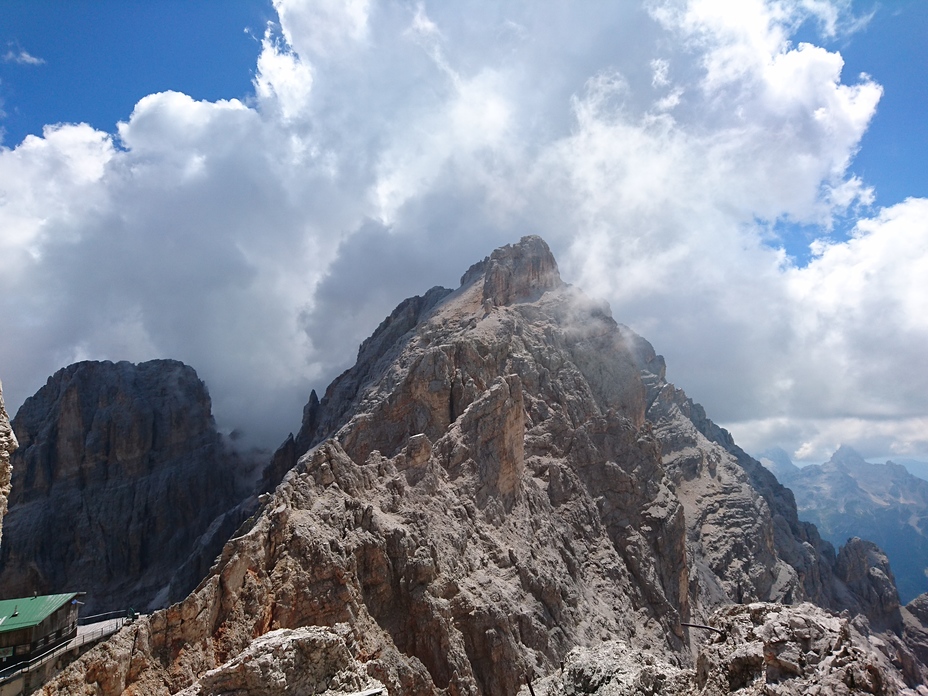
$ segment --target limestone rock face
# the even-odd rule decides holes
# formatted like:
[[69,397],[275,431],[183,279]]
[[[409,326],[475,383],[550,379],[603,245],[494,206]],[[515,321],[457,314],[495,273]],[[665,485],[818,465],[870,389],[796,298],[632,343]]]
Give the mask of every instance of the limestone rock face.
[[[639,696],[643,694],[667,696],[688,696],[696,693],[693,669],[683,669],[665,661],[660,654],[648,649],[639,648],[622,641],[610,640],[598,646],[586,648],[580,647],[572,649],[565,658],[562,669],[555,674],[533,683],[532,690],[536,696],[579,696],[585,694],[603,696]],[[519,692],[519,696],[531,696],[527,683]]]
[[811,531],[799,524],[791,497],[759,463],[739,459],[733,443],[686,396],[664,381],[663,361],[644,340],[612,320],[608,308],[561,282],[546,244],[530,236],[470,268],[457,291],[435,288],[400,305],[360,348],[358,361],[304,411],[304,428],[278,451],[264,483],[277,477],[291,457],[299,460],[229,543],[206,579],[182,602],[143,619],[73,665],[44,693],[211,693],[210,688],[247,689],[255,669],[290,685],[297,675],[266,634],[315,626],[336,631],[368,677],[403,695],[515,694],[529,676],[554,675],[573,648],[593,649],[575,683],[597,679],[596,652],[606,643],[633,647],[627,674],[649,692],[696,682],[691,647],[704,636],[683,625],[733,601],[825,599],[865,604],[833,571],[835,558],[819,551]]
[[779,601],[789,603],[806,599],[841,610],[851,601],[842,588],[836,588],[832,569],[835,562],[833,548],[821,541],[813,526],[799,522],[791,492],[780,485],[773,476],[736,447],[727,434],[706,418],[702,407],[688,399],[683,392],[661,380],[655,383],[648,415],[662,444],[663,461],[687,514],[688,541],[696,567],[694,578],[698,604],[710,611],[721,602]]
[[18,446],[17,440],[11,426],[4,404],[2,392],[2,384],[0,384],[0,535],[2,535],[3,519],[7,511],[8,503],[11,487],[11,456]]
[[928,592],[917,597],[900,609],[903,626],[902,636],[907,647],[911,649],[917,661],[923,665],[928,664]]
[[236,459],[227,453],[213,424],[208,393],[192,368],[175,361],[158,360],[136,365],[128,363],[82,362],[63,369],[22,406],[12,424],[21,446],[13,458],[13,485],[6,531],[0,551],[0,592],[5,596],[68,591],[87,591],[85,613],[132,608],[141,609],[184,596],[204,575],[224,542],[240,522],[243,511],[228,513],[245,497],[236,485]]
[[[508,245],[496,250],[478,267],[483,273],[483,301],[495,305],[506,305],[521,301],[538,299],[544,291],[554,289],[564,285],[560,278],[556,262],[546,244],[538,237],[526,237],[518,245]],[[474,273],[478,268],[472,268],[468,273]]]
[[694,567],[692,588],[694,615],[704,617],[721,603],[767,601],[790,603],[809,601],[823,607],[868,616],[879,629],[899,630],[899,599],[886,555],[874,544],[853,539],[837,556],[831,544],[823,540],[814,525],[799,520],[793,492],[781,485],[770,471],[739,448],[728,433],[708,419],[702,407],[663,379],[663,364],[640,346],[636,354],[649,388],[647,416],[662,444],[663,465],[684,508],[687,522],[687,541]]
[[278,449],[264,473],[262,483],[263,491],[270,491],[279,483],[285,473],[295,466],[298,458],[341,426],[352,412],[358,408],[365,384],[375,374],[384,371],[411,337],[411,332],[436,304],[452,291],[435,286],[423,296],[417,296],[403,301],[360,346],[356,365],[333,381],[326,391],[321,402],[313,391],[303,413],[302,425],[296,437],[290,437]]
[[874,628],[898,631],[901,625],[900,608],[900,600],[886,554],[873,543],[856,537],[849,540],[839,553],[836,566],[836,573],[844,582],[855,596],[863,599],[860,606]]

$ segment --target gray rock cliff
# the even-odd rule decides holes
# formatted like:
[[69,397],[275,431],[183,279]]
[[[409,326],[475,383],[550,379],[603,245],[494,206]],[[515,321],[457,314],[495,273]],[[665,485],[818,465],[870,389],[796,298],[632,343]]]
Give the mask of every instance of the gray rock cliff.
[[[837,574],[835,553],[798,519],[791,494],[663,377],[663,361],[648,343],[612,319],[607,307],[563,283],[547,245],[529,236],[470,267],[456,292],[438,288],[401,304],[361,348],[357,364],[334,381],[321,400],[310,400],[300,434],[285,443],[265,478],[266,485],[296,458],[256,515],[231,538],[207,578],[182,602],[144,618],[83,658],[45,688],[44,694],[209,693],[225,678],[252,683],[244,654],[287,681],[288,663],[272,664],[278,638],[314,625],[338,634],[348,653],[338,668],[376,680],[394,694],[514,694],[530,678],[553,676],[573,649],[597,651],[605,644],[632,646],[631,652],[706,694],[725,693],[714,678],[695,683],[704,632],[684,624],[710,620],[732,602],[817,602],[851,611],[878,610],[884,600]],[[884,661],[894,684],[913,683],[926,676],[922,664],[896,635]],[[654,669],[630,668],[654,694]],[[725,653],[705,668],[723,673],[734,656]],[[563,693],[600,693],[586,687]]]
[[217,552],[242,519],[243,510],[233,510],[246,497],[235,480],[237,459],[226,451],[212,420],[208,392],[192,368],[176,361],[158,360],[142,363],[81,362],[60,370],[21,407],[12,423],[21,447],[13,457],[12,491],[6,529],[0,552],[0,592],[7,597],[66,591],[87,591],[85,614],[133,607],[142,610],[183,597],[206,573]]

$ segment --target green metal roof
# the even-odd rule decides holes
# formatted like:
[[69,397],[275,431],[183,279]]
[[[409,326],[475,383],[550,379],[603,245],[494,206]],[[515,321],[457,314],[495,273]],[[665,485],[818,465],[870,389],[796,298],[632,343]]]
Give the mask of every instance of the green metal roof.
[[37,625],[63,605],[71,602],[80,593],[66,593],[59,594],[0,600],[0,633],[12,631]]

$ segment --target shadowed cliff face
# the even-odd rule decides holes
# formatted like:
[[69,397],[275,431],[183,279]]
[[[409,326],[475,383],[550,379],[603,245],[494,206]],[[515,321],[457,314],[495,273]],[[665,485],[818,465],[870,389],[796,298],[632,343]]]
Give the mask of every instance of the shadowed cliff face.
[[153,361],[141,364],[82,362],[57,372],[39,392],[25,402],[12,423],[21,445],[13,460],[14,469],[7,528],[0,551],[0,589],[5,597],[72,590],[88,592],[85,613],[134,607],[138,609],[169,600],[172,578],[176,593],[188,591],[205,573],[223,535],[213,540],[208,559],[189,559],[199,543],[210,545],[207,537],[199,538],[214,523],[229,535],[236,525],[233,514],[223,523],[222,516],[245,498],[236,487],[235,459],[226,454],[211,418],[209,395],[192,369],[176,361]]
[[10,423],[4,404],[2,392],[2,384],[0,384],[0,534],[2,534],[3,519],[7,511],[8,499],[11,488],[11,456],[17,448],[18,444]]
[[[570,650],[618,640],[646,651],[693,678],[690,629],[681,625],[732,601],[823,598],[864,602],[831,569],[836,561],[806,541],[788,496],[744,467],[699,407],[664,381],[663,362],[647,342],[613,321],[607,308],[560,281],[556,263],[542,239],[530,237],[496,251],[465,274],[457,291],[437,289],[401,304],[361,347],[357,364],[308,405],[300,434],[282,447],[265,481],[283,470],[284,457],[300,458],[249,524],[230,540],[209,576],[184,602],[155,613],[80,660],[45,690],[52,695],[92,688],[98,693],[221,694],[218,684],[247,679],[241,653],[257,661],[257,637],[285,628],[265,642],[279,646],[303,626],[322,626],[342,656],[345,673],[366,675],[396,694],[516,694],[526,674],[553,674]],[[334,675],[326,687],[340,693]]]

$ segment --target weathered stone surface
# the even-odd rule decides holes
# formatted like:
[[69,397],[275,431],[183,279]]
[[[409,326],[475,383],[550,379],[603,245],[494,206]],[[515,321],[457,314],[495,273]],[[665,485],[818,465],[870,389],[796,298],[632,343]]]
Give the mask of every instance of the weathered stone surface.
[[672,385],[663,383],[649,408],[648,415],[662,444],[663,463],[674,483],[674,489],[684,507],[687,524],[687,538],[695,569],[692,579],[697,607],[704,613],[721,603],[768,600],[789,602],[805,598],[806,594],[795,569],[780,557],[774,535],[775,526],[769,505],[753,486],[746,472],[723,447],[709,440],[696,426],[702,410]]
[[[791,497],[761,465],[742,454],[697,406],[664,380],[663,361],[644,340],[614,322],[607,308],[562,283],[543,240],[528,237],[469,269],[454,293],[440,288],[401,304],[361,348],[357,365],[334,381],[321,401],[306,408],[302,432],[283,446],[267,481],[285,468],[286,457],[300,457],[255,516],[226,546],[208,578],[183,602],[145,618],[99,650],[90,652],[45,690],[49,695],[85,690],[104,696],[122,693],[168,694],[204,688],[207,673],[233,675],[242,682],[248,659],[269,673],[290,669],[260,637],[274,630],[348,625],[345,641],[368,674],[396,694],[515,694],[527,675],[556,675],[563,660],[574,661],[562,686],[580,694],[603,674],[596,665],[632,648],[625,672],[647,694],[695,680],[691,649],[703,636],[682,625],[733,601],[827,599],[859,607],[871,602],[834,574],[835,558],[820,551],[813,530],[799,523]],[[767,654],[756,646],[730,643],[726,663],[752,670]],[[622,680],[610,678],[594,687],[616,694]],[[919,678],[914,658],[906,679]]]
[[359,399],[367,382],[387,368],[412,336],[412,331],[434,307],[452,291],[435,286],[423,296],[416,296],[403,301],[394,310],[360,346],[356,365],[335,379],[328,387],[321,402],[313,391],[303,413],[303,418],[300,430],[295,438],[290,438],[278,449],[264,473],[262,481],[263,490],[270,491],[279,483],[285,473],[294,467],[298,459],[314,445],[331,436],[360,405]]
[[11,456],[18,446],[17,440],[11,426],[4,404],[2,392],[2,384],[0,384],[0,535],[2,535],[3,519],[6,514],[11,487]]
[[[639,696],[643,694],[661,694],[665,696],[779,695],[786,696],[803,695],[832,696],[866,693],[888,695],[928,693],[920,684],[921,675],[905,675],[912,658],[901,643],[873,635],[847,618],[806,603],[791,606],[767,603],[753,603],[717,609],[709,619],[713,631],[702,629],[696,644],[697,656],[693,668],[682,668],[665,662],[659,654],[614,640],[595,648],[576,648],[568,654],[562,670],[533,684],[534,696],[572,696],[580,693],[601,696]],[[529,696],[527,686],[518,695]]]
[[209,395],[193,369],[179,362],[159,360],[140,364],[99,362],[81,362],[58,371],[39,392],[24,403],[12,424],[22,447],[13,456],[13,484],[6,530],[0,552],[0,592],[5,596],[22,596],[36,592],[87,591],[85,613],[157,606],[183,596],[204,577],[219,550],[244,517],[245,509],[232,510],[246,497],[237,478],[242,462],[225,450],[211,416]]
[[[621,641],[606,641],[602,645],[588,648],[575,648],[568,653],[560,671],[541,680],[532,680],[532,690],[536,696],[576,696],[585,695],[608,696],[688,696],[695,693],[693,670],[681,668],[669,663],[658,653],[646,649],[642,649]],[[518,692],[519,696],[531,696],[527,684]]]
[[383,686],[365,673],[363,666],[349,648],[353,641],[350,629],[340,624],[335,630],[318,627],[274,630],[260,637],[233,659],[206,673],[192,686],[180,692],[180,696],[277,696],[281,694],[296,696],[337,696]]
[[[900,642],[870,635],[868,630],[845,617],[838,616],[807,603],[795,606],[755,603],[718,609],[709,621],[724,634],[712,634],[700,651],[696,667],[696,679],[702,693],[737,693],[835,695],[856,693],[887,694],[916,693],[907,687],[904,663],[912,661]],[[924,673],[909,675],[908,682],[921,683]]]
[[[558,288],[564,285],[560,278],[556,262],[545,242],[538,237],[525,237],[517,245],[507,245],[494,251],[483,263],[483,299],[485,308],[538,299],[544,291]],[[474,273],[473,268],[467,273]]]
[[[496,269],[506,277],[498,292],[532,300],[488,306],[485,275],[479,273],[452,295],[441,289],[403,304],[361,349],[357,366],[337,379],[320,404],[314,438],[329,437],[312,448],[266,502],[250,530],[229,542],[213,573],[190,598],[139,623],[133,664],[146,665],[137,672],[127,669],[119,688],[160,688],[168,694],[190,687],[205,673],[236,657],[254,638],[274,629],[350,623],[369,674],[400,694],[515,693],[526,667],[549,672],[573,645],[639,637],[672,652],[684,646],[680,621],[688,616],[688,577],[683,516],[662,469],[658,443],[645,425],[645,388],[619,329],[600,306],[560,283],[550,253],[536,264],[519,247],[495,254]],[[73,668],[86,678],[93,653]],[[529,239],[526,246],[541,248],[541,240]]]
[[860,609],[875,629],[880,630],[888,629],[897,632],[901,629],[900,602],[893,575],[886,554],[873,543],[856,537],[849,540],[838,555],[835,571],[856,598],[860,598]]
[[928,665],[928,593],[917,597],[906,605],[900,608],[900,613],[903,625],[902,636],[906,645],[912,652],[916,660],[923,665]]
[[639,346],[637,355],[649,388],[648,417],[662,445],[663,462],[686,513],[688,546],[693,560],[694,615],[703,617],[720,603],[764,601],[791,603],[807,601],[838,611],[844,610],[868,616],[876,628],[900,631],[899,602],[886,554],[873,544],[852,539],[837,557],[832,546],[820,537],[814,525],[799,520],[792,492],[780,484],[767,469],[736,446],[729,433],[709,420],[701,407],[663,379],[662,362],[658,361],[656,373],[648,366],[654,355]]

